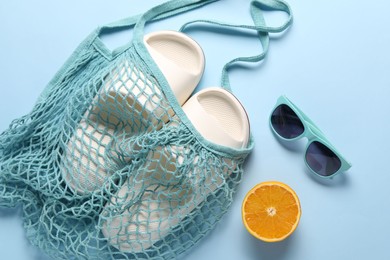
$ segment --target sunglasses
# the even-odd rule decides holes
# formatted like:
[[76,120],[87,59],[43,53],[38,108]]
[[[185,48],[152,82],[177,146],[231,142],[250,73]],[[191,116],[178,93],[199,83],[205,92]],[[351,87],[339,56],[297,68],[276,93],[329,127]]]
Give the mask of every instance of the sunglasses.
[[321,177],[327,178],[331,178],[341,172],[348,170],[352,165],[333,147],[320,130],[306,115],[285,96],[281,96],[277,101],[277,103],[270,117],[270,124],[271,128],[276,135],[283,140],[287,141],[291,141],[306,137],[308,140],[305,153],[305,162],[309,169],[315,174]]

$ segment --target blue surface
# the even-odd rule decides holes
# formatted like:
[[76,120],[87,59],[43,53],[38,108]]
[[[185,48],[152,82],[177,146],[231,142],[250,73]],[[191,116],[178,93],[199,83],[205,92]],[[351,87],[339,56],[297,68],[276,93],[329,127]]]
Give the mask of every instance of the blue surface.
[[[388,246],[390,227],[390,211],[389,166],[390,144],[387,136],[390,131],[389,111],[390,77],[388,72],[390,64],[389,1],[379,0],[371,5],[366,2],[347,0],[338,2],[289,0],[294,13],[294,24],[287,33],[272,36],[269,55],[265,62],[257,65],[237,67],[231,71],[232,88],[243,103],[249,115],[256,146],[246,165],[246,172],[231,209],[214,231],[188,253],[185,259],[284,259],[288,260],[317,259],[390,259]],[[0,1],[0,115],[0,131],[4,131],[12,120],[29,112],[41,91],[82,39],[97,26],[143,11],[162,1],[120,0],[110,2],[101,0],[67,1]],[[313,119],[333,143],[354,164],[350,170],[332,181],[321,181],[311,176],[305,168],[302,149],[288,150],[273,137],[268,125],[268,116],[280,94],[285,94],[309,116]],[[267,180],[277,180],[289,184],[300,197],[302,208],[302,220],[293,236],[281,243],[267,244],[252,238],[242,225],[240,211],[243,197],[255,184]],[[208,27],[198,27],[188,32],[203,46],[207,61],[206,73],[199,88],[218,85],[221,66],[233,57],[259,53],[259,44],[252,34],[233,34],[229,31],[216,32]],[[18,210],[0,210],[0,259],[33,260],[48,259],[26,241]],[[239,23],[250,23],[249,0],[223,0],[183,15],[148,26],[148,30],[178,29],[182,23],[194,18],[213,18]],[[284,19],[282,14],[267,14],[268,21],[272,24]],[[109,42],[113,46],[122,44],[125,37],[116,37]]]

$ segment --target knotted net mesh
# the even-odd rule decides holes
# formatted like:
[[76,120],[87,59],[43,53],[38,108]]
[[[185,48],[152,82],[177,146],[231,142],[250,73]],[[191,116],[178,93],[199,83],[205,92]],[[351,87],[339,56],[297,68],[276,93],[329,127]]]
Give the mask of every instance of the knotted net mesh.
[[241,178],[243,163],[250,149],[230,154],[210,147],[196,137],[190,128],[177,115],[159,82],[135,48],[131,47],[112,59],[106,57],[94,44],[94,38],[90,37],[83,43],[49,84],[31,112],[25,116],[12,122],[9,128],[0,135],[0,207],[22,206],[24,226],[29,240],[53,258],[64,259],[165,259],[176,258],[194,245],[213,228],[230,206],[235,189]]

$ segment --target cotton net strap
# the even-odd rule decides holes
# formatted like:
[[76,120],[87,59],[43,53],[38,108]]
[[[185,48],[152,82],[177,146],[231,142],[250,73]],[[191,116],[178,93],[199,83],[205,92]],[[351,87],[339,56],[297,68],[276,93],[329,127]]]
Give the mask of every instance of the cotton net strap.
[[[268,53],[269,45],[269,33],[279,33],[285,31],[291,24],[293,20],[292,12],[290,6],[286,2],[279,0],[255,0],[250,3],[250,12],[254,25],[235,24],[212,20],[203,19],[191,21],[183,25],[180,29],[180,31],[185,31],[190,26],[196,23],[206,23],[224,27],[232,28],[253,30],[257,31],[258,37],[262,46],[262,53],[248,57],[238,57],[228,62],[222,69],[221,86],[227,89],[231,90],[228,74],[228,69],[233,65],[240,62],[258,62],[264,59]],[[279,26],[267,26],[264,17],[263,13],[265,10],[272,11],[284,11],[288,16],[285,22]]]
[[[236,187],[241,181],[244,161],[253,148],[253,140],[249,142],[248,147],[241,149],[228,149],[201,139],[190,125],[161,72],[150,56],[143,43],[144,27],[148,22],[164,18],[202,6],[216,0],[175,0],[155,7],[144,14],[122,20],[99,28],[84,40],[48,85],[31,112],[25,116],[14,121],[6,131],[0,135],[0,206],[11,207],[22,205],[24,225],[28,239],[51,257],[57,259],[174,259],[186,252],[211,231],[230,207]],[[251,29],[259,32],[259,37],[264,49],[261,55],[233,60],[225,66],[223,76],[231,64],[241,61],[255,61],[263,59],[268,48],[268,33],[277,30],[266,26],[261,12],[261,8],[289,8],[277,1],[252,1],[251,10],[255,25],[250,26],[211,22],[219,25]],[[134,26],[134,37],[130,44],[110,52],[103,46],[99,38],[102,32]],[[227,78],[222,86],[229,87]]]
[[182,1],[171,0],[157,6],[151,9],[146,13],[133,16],[122,19],[106,25],[101,28],[104,30],[117,29],[130,27],[138,23],[138,29],[139,37],[142,37],[143,32],[142,31],[144,26],[146,22],[151,21],[155,21],[173,16],[182,13],[198,8],[213,2],[220,1],[218,0],[180,0]]

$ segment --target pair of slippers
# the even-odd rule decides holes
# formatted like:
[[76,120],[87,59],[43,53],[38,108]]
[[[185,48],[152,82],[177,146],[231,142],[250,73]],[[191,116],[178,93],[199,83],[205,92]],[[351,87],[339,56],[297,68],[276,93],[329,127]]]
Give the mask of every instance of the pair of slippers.
[[[113,139],[117,138],[115,130],[120,124],[124,132],[135,134],[132,125],[145,125],[143,131],[147,132],[158,128],[167,122],[173,115],[173,110],[169,110],[168,114],[161,98],[164,94],[157,88],[153,88],[153,84],[145,84],[145,78],[141,70],[134,69],[125,62],[123,68],[115,72],[111,79],[106,82],[92,104],[78,124],[74,133],[67,143],[66,154],[61,171],[67,186],[74,192],[81,195],[90,194],[105,185],[112,174],[109,170],[111,165],[108,159]],[[203,138],[215,144],[236,149],[246,148],[250,138],[249,121],[244,108],[235,96],[225,89],[218,87],[207,88],[192,95],[202,76],[205,64],[203,51],[195,41],[183,33],[171,31],[160,31],[144,36],[144,43],[150,55],[166,79],[188,120]],[[123,252],[140,252],[149,248],[155,243],[162,239],[187,215],[206,198],[207,194],[196,196],[186,205],[172,206],[171,200],[157,195],[160,186],[156,186],[154,192],[140,193],[145,184],[130,175],[123,185],[105,206],[102,215],[103,220],[102,232],[109,244]],[[169,171],[169,165],[182,162],[165,162],[171,160],[182,160],[175,156],[166,156],[165,161],[160,155],[170,151],[149,152],[147,160],[150,165],[146,167],[150,172]],[[176,201],[185,201],[184,195],[192,190],[182,191],[172,190],[173,196],[178,197]],[[128,205],[129,200],[140,195],[140,202],[135,205]],[[124,123],[126,114],[133,113],[133,121]],[[218,183],[214,183],[206,192],[210,193],[218,187]],[[118,214],[106,213],[115,208],[120,209]],[[134,112],[140,117],[134,120]]]

